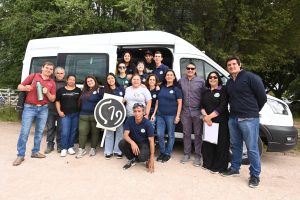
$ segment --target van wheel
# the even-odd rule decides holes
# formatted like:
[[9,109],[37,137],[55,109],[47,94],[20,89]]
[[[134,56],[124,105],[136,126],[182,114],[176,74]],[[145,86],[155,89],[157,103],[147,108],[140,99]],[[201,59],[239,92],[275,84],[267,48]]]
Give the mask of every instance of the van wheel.
[[[244,165],[248,165],[250,164],[249,161],[247,153],[247,149],[245,143],[243,143],[243,149],[242,164]],[[258,143],[260,157],[262,155],[263,145],[263,143],[260,137],[258,139]],[[231,161],[232,153],[230,149],[229,160],[230,161]]]

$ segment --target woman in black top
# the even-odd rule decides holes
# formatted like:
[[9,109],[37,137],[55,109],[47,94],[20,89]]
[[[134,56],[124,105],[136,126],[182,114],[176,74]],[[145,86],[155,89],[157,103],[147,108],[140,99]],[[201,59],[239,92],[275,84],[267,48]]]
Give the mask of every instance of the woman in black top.
[[130,80],[131,80],[133,74],[134,74],[136,67],[136,66],[133,61],[132,56],[132,55],[129,51],[125,51],[122,56],[122,58],[121,62],[124,63],[125,63],[126,69],[127,78]]
[[75,75],[67,75],[67,85],[59,89],[56,94],[56,108],[58,113],[60,117],[62,129],[61,132],[61,146],[62,150],[61,153],[61,157],[66,156],[67,152],[72,155],[76,153],[73,148],[77,135],[78,129],[79,115],[79,111],[78,100],[81,93],[81,89],[76,86],[76,79]]
[[202,146],[203,166],[204,168],[208,169],[213,173],[218,173],[222,172],[226,170],[228,166],[229,154],[229,147],[230,143],[229,139],[228,118],[228,100],[226,92],[224,87],[222,87],[222,81],[219,74],[215,71],[209,73],[206,81],[206,85],[209,89],[203,93],[202,106],[201,112],[203,116],[203,121],[209,126],[213,123],[219,123],[218,142],[217,144],[214,144],[204,141]]

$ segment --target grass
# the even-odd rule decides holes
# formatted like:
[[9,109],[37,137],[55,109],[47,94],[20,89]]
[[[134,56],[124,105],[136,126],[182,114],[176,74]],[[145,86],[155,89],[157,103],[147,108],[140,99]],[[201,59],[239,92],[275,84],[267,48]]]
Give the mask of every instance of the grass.
[[0,121],[3,121],[16,122],[20,121],[18,115],[17,110],[16,112],[15,107],[11,106],[1,106],[0,109]]

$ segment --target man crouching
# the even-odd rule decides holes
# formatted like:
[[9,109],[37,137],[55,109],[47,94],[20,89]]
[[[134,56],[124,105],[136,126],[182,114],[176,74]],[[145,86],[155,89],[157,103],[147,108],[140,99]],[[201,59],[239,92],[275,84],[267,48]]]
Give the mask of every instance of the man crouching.
[[138,162],[146,162],[146,167],[148,168],[148,172],[153,173],[154,171],[154,153],[155,149],[154,144],[154,129],[152,123],[148,119],[144,118],[145,110],[144,105],[136,102],[133,106],[133,112],[134,116],[129,117],[126,121],[124,127],[124,139],[119,142],[119,147],[123,154],[127,157],[128,161],[123,167],[124,170],[128,169],[133,166]]

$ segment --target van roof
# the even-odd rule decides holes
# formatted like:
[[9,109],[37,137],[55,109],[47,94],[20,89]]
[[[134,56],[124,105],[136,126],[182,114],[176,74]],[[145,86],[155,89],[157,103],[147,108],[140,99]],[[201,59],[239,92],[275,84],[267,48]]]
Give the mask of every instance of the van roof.
[[170,45],[174,46],[175,44],[185,46],[189,48],[189,52],[197,54],[202,53],[202,52],[188,42],[179,37],[169,33],[161,31],[134,31],[132,32],[120,32],[112,33],[94,34],[84,35],[68,36],[48,38],[36,39],[30,40],[27,47],[27,50],[43,48],[56,48],[59,46],[72,45],[76,44],[78,45],[82,44],[87,45],[112,45],[119,46],[142,45],[166,45],[170,46]]

